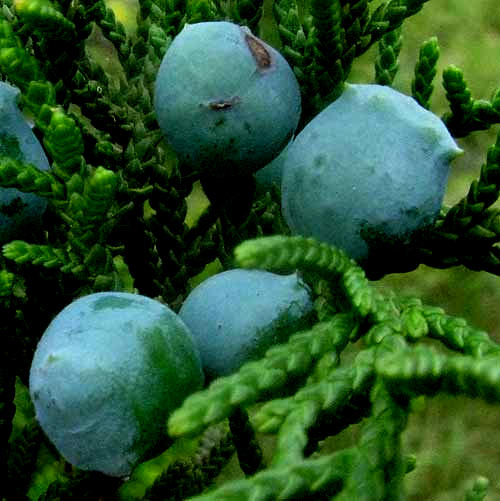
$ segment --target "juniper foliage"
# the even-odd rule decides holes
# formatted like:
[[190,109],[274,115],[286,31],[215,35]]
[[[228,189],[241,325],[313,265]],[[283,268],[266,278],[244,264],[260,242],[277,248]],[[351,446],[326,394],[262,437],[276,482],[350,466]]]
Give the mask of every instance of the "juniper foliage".
[[[264,4],[258,0],[139,0],[136,32],[127,31],[103,0],[0,0],[0,76],[21,89],[23,110],[33,118],[35,131],[50,158],[51,170],[44,172],[9,157],[0,157],[0,185],[44,196],[49,203],[42,228],[28,239],[5,243],[0,261],[1,354],[0,365],[0,498],[5,499],[146,499],[247,500],[290,499],[404,499],[404,476],[419,464],[402,452],[401,440],[415,397],[447,393],[500,402],[500,346],[485,333],[421,300],[381,294],[368,281],[394,271],[408,271],[423,263],[440,268],[459,265],[500,275],[500,211],[494,207],[500,188],[500,135],[489,149],[478,180],[473,182],[467,196],[453,207],[444,207],[438,221],[399,260],[377,270],[363,270],[342,251],[308,238],[287,235],[275,189],[257,197],[252,179],[234,179],[230,190],[179,163],[162,138],[152,108],[154,77],[172,38],[188,23],[229,19],[258,31]],[[199,274],[215,261],[223,270],[235,266],[287,273],[299,270],[314,289],[317,321],[310,329],[293,334],[287,343],[270,348],[263,359],[245,364],[237,373],[213,381],[207,388],[188,397],[169,419],[167,433],[177,441],[159,457],[137,467],[130,478],[117,480],[70,468],[52,447],[38,427],[26,395],[31,358],[39,338],[54,315],[78,296],[96,291],[117,290],[142,293],[178,308]],[[356,58],[378,43],[374,80],[390,86],[398,69],[402,23],[421,9],[426,0],[386,0],[375,7],[370,0],[313,0],[306,6],[294,0],[274,0],[272,12],[282,48],[301,85],[303,112],[300,127],[338,96]],[[490,100],[473,98],[462,71],[450,64],[441,75],[450,110],[441,118],[456,138],[500,123],[500,89],[494,91]],[[429,108],[439,51],[436,37],[422,43],[410,92],[423,107]],[[357,445],[329,454],[318,454],[318,443],[361,421],[363,427]],[[97,31],[110,43],[117,57],[116,72],[106,72],[87,49],[88,38]],[[200,184],[211,202],[195,222],[187,224],[188,197]],[[245,478],[213,487],[214,479],[236,451]],[[266,462],[255,433],[260,432],[277,436],[272,458]],[[485,499],[488,481],[480,476],[465,496],[471,500]],[[342,364],[343,350],[359,340],[363,345],[352,364]],[[424,340],[435,339],[444,349],[436,350]]]

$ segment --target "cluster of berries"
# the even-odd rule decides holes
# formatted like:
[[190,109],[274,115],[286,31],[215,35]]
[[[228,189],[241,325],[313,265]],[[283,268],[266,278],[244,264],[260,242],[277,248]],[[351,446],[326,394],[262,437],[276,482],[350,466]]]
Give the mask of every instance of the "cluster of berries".
[[[319,114],[294,138],[301,111],[300,90],[292,69],[278,52],[244,28],[226,21],[186,25],[168,48],[158,74],[155,91],[155,111],[163,134],[182,160],[202,172],[219,178],[254,173],[265,188],[269,174],[278,182],[282,195],[283,214],[292,231],[344,248],[354,259],[365,260],[383,239],[409,244],[413,233],[434,223],[442,202],[451,160],[461,152],[440,120],[412,99],[384,86],[346,84],[343,94]],[[140,295],[120,292],[97,293],[77,299],[55,317],[38,344],[30,374],[30,392],[40,424],[61,453],[74,465],[116,476],[125,476],[160,440],[167,417],[191,393],[201,388],[206,380],[233,373],[246,362],[261,357],[270,346],[285,341],[291,333],[308,326],[314,313],[310,291],[297,275],[282,276],[262,271],[231,270],[211,277],[191,292],[178,315],[160,302]],[[27,152],[34,146],[27,124],[16,135],[22,160],[36,162]],[[6,116],[21,122],[9,87],[1,87]],[[40,169],[49,166],[41,149],[35,157],[41,160]]]

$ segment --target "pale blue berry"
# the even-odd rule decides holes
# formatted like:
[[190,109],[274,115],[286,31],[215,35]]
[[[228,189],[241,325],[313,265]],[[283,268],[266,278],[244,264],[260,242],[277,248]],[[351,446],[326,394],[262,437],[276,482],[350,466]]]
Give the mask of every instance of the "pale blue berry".
[[160,302],[141,295],[116,292],[101,292],[82,297],[71,303],[56,316],[45,331],[36,349],[30,372],[30,393],[40,425],[61,454],[72,464],[84,470],[96,470],[112,476],[127,476],[136,464],[143,459],[165,439],[165,424],[169,414],[179,406],[186,396],[202,387],[203,377],[199,355],[191,334],[178,315]]
[[403,245],[409,244],[414,233],[433,224],[437,217],[443,200],[451,161],[461,152],[441,120],[434,114],[418,105],[415,100],[386,86],[353,84],[346,86],[342,95],[319,114],[301,131],[286,152],[283,165],[282,206],[284,216],[293,233],[312,237],[342,248],[355,259],[364,260],[376,249],[381,247],[388,249],[392,244]]
[[301,107],[300,90],[294,73],[284,58],[274,49],[251,33],[247,28],[228,22],[221,21],[187,24],[167,49],[156,79],[154,105],[158,122],[167,140],[182,160],[201,170],[221,175],[256,171],[277,156],[290,140],[298,123]]
[[260,358],[272,346],[286,341],[291,333],[308,325],[313,307],[310,290],[295,274],[284,276],[260,270],[250,270],[234,269],[214,275],[200,284],[189,294],[178,314],[190,329],[200,350],[203,368],[209,377],[223,376],[234,372],[246,362]]

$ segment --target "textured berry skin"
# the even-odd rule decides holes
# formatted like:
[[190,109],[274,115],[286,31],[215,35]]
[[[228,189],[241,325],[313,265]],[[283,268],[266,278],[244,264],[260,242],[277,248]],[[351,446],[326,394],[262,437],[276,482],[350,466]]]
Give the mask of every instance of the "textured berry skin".
[[[23,162],[33,164],[41,170],[48,170],[50,165],[43,149],[17,105],[18,98],[20,94],[20,90],[4,82],[0,82],[0,156],[8,156]],[[4,243],[26,234],[32,227],[41,225],[41,217],[47,206],[46,200],[32,193],[24,193],[14,188],[0,188],[0,243]]]
[[300,116],[300,91],[295,75],[286,61],[277,51],[253,35],[248,29],[229,22],[188,23],[170,45],[161,64],[156,80],[154,105],[158,122],[167,140],[183,160],[199,169],[222,175],[244,172],[253,172],[267,164],[278,155],[292,137]]
[[43,335],[36,349],[30,373],[30,393],[40,425],[59,451],[70,463],[84,470],[96,470],[112,476],[124,476],[164,438],[165,423],[169,413],[179,406],[187,395],[202,387],[203,376],[199,354],[189,330],[176,314],[158,301],[136,294],[113,292],[101,292],[79,298],[61,311],[53,320]]
[[283,167],[282,206],[284,216],[293,233],[310,236],[344,249],[353,258],[361,261],[394,245],[407,245],[414,233],[432,224],[438,215],[445,191],[450,163],[461,152],[439,118],[418,105],[416,101],[388,87],[376,85],[346,85],[343,94],[310,122],[296,138],[287,152]]
[[246,270],[236,269],[220,273],[211,277],[200,284],[189,294],[178,314],[190,329],[200,350],[203,367],[207,376],[212,377],[224,376],[233,373],[245,362],[260,358],[271,346],[285,341],[291,333],[309,325],[313,306],[308,287],[295,274],[284,276],[260,270]]

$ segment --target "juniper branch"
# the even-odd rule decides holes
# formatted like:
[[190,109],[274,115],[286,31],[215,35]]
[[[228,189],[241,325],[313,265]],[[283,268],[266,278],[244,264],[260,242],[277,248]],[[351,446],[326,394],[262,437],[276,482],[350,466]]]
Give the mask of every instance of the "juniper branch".
[[0,157],[0,186],[7,188],[16,188],[24,192],[31,192],[47,198],[63,199],[65,194],[64,184],[62,183],[48,171],[43,171],[31,164],[26,164],[12,158],[6,157]]
[[340,0],[329,1],[315,0],[311,4],[311,11],[314,30],[314,52],[312,68],[315,78],[315,83],[322,101],[330,102],[340,94],[347,75],[342,64],[342,58],[344,46],[344,33],[342,27],[342,9]]
[[81,265],[65,249],[58,249],[48,245],[42,245],[30,244],[20,240],[16,240],[3,245],[3,255],[7,258],[13,260],[18,264],[29,263],[36,265],[41,265],[47,268],[58,268],[64,272],[72,272],[76,274],[81,272]]
[[299,236],[287,237],[278,235],[245,241],[234,250],[236,265],[246,268],[260,268],[275,272],[290,273],[298,269],[315,273],[321,275],[326,279],[336,278],[356,264],[344,251],[312,239]]
[[372,414],[363,428],[358,447],[359,453],[359,458],[356,462],[351,473],[347,479],[345,487],[340,499],[380,500],[393,499],[398,499],[402,491],[402,480],[406,471],[406,466],[401,453],[401,434],[406,425],[408,412],[406,406],[395,401],[382,384],[377,383],[372,390],[372,401],[373,405]]
[[378,55],[375,61],[375,82],[380,85],[392,85],[394,79],[399,68],[399,59],[398,59],[402,44],[402,40],[401,29],[399,28],[384,35],[379,42],[378,47]]
[[435,395],[440,392],[449,393],[455,395],[459,394],[475,398],[481,398],[488,402],[496,403],[500,401],[500,367],[498,361],[498,356],[489,356],[481,358],[476,358],[469,355],[447,355],[438,353],[430,347],[424,346],[418,346],[414,348],[409,348],[397,354],[390,354],[377,359],[375,365],[377,373],[385,380],[391,392],[398,395],[406,395],[405,399],[412,395]]
[[436,67],[439,56],[439,49],[437,37],[433,37],[423,43],[420,48],[419,59],[415,65],[414,76],[411,85],[412,95],[422,107],[429,109],[430,99],[434,88],[432,83],[437,71]]
[[74,43],[76,36],[76,32],[75,25],[63,15],[63,13],[55,7],[53,3],[48,0],[25,0],[16,4],[16,11],[19,15],[22,22],[32,30],[38,33],[47,40],[59,41],[63,40],[69,44]]
[[24,91],[31,81],[46,80],[42,72],[39,61],[22,47],[22,42],[13,29],[10,22],[4,19],[0,21],[0,71],[15,85]]
[[169,419],[169,432],[170,436],[194,435],[210,425],[226,418],[239,406],[243,407],[283,390],[292,391],[294,379],[303,379],[315,361],[328,351],[341,352],[348,342],[354,327],[353,319],[348,315],[338,314],[330,320],[313,326],[311,330],[297,333],[291,336],[286,344],[275,346],[268,350],[263,359],[243,365],[237,373],[215,380],[206,390],[193,394],[186,399],[180,409],[176,410]]
[[230,482],[211,492],[191,499],[191,501],[221,501],[248,500],[252,501],[274,499],[306,499],[307,494],[317,496],[326,491],[331,497],[341,490],[343,479],[352,467],[356,457],[355,450],[349,449],[321,457],[322,458],[304,460],[296,463],[278,468],[263,471],[248,479]]
[[305,384],[294,396],[283,399],[276,399],[265,404],[254,416],[252,420],[258,431],[268,433],[279,431],[277,446],[273,460],[273,466],[288,464],[303,459],[304,454],[312,452],[318,441],[339,432],[347,426],[360,420],[369,413],[370,405],[366,397],[373,382],[372,358],[363,355],[357,357],[352,368],[333,369],[328,376],[317,382]]
[[429,336],[433,338],[438,339],[446,346],[456,351],[475,357],[480,357],[488,355],[495,355],[500,353],[500,345],[493,341],[486,332],[480,330],[472,327],[463,319],[448,315],[440,308],[428,306],[421,307],[421,313],[427,324],[429,331]]
[[54,110],[47,105],[43,105],[40,109],[40,113],[37,118],[37,125],[41,128],[44,133],[44,137],[43,142],[47,152],[49,153],[53,160],[52,168],[54,173],[62,179],[66,181],[75,173],[82,173],[84,147],[81,132],[74,120],[67,115],[62,109],[58,108]]
[[498,99],[498,91],[494,94],[492,102],[485,100],[474,100],[464,78],[462,70],[452,64],[443,71],[443,85],[446,91],[446,96],[450,104],[450,112],[443,115],[443,120],[454,137],[463,137],[476,130],[488,130],[492,124],[500,123],[500,102]]

